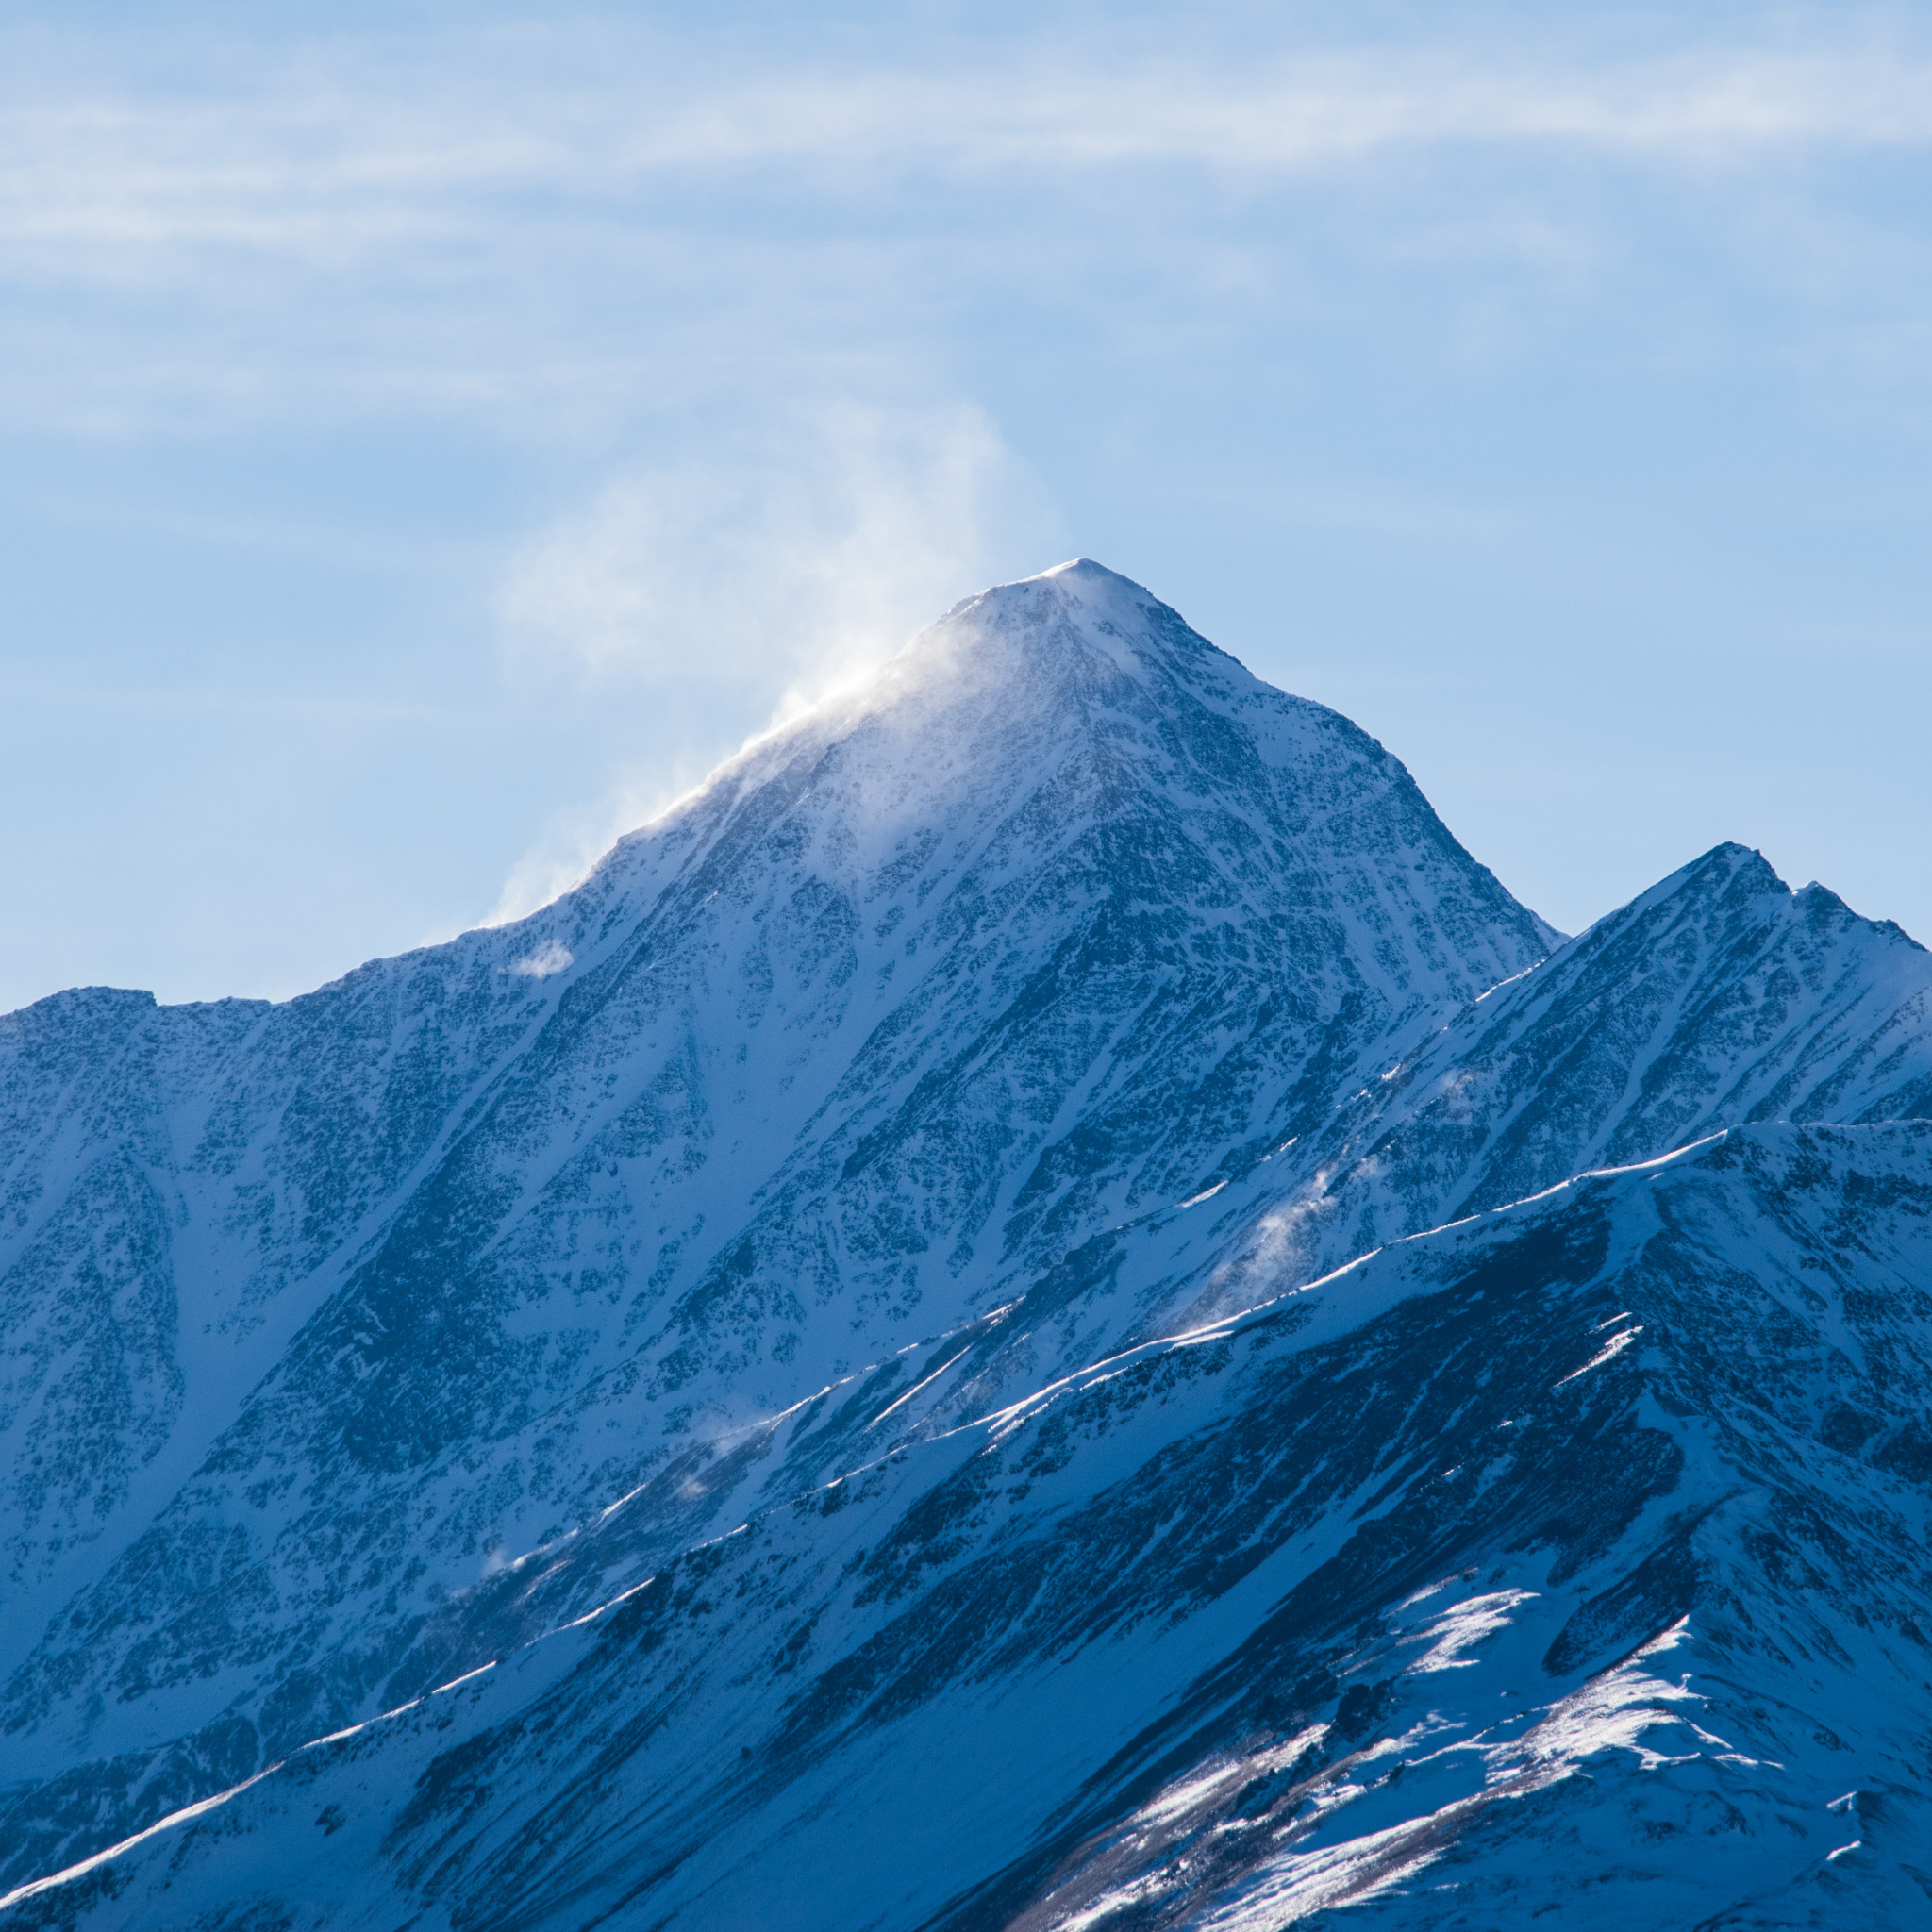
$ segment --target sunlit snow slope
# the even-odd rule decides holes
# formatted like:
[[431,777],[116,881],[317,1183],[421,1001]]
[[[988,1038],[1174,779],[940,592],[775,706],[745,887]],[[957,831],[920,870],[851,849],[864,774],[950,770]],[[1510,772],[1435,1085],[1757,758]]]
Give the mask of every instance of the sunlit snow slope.
[[1932,1462],[1932,958],[1903,935],[1723,846],[1568,943],[1457,846],[1397,762],[1339,716],[1260,685],[1135,585],[1085,562],[963,603],[862,691],[759,741],[532,921],[366,968],[302,1001],[171,1008],[93,989],[0,1020],[1,1494],[0,1881],[18,1923],[341,1924],[1274,1925],[1324,1910],[1391,1923],[1908,1924],[1932,1903],[1925,1496]]

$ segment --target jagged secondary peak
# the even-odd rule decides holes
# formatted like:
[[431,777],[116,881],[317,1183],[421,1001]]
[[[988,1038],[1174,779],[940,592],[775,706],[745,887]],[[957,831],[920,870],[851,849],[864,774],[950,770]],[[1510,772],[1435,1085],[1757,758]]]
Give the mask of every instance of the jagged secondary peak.
[[1681,930],[1688,919],[1708,925],[1713,942],[1756,944],[1769,919],[1774,925],[1793,920],[1813,933],[1859,933],[1883,952],[1923,953],[1926,950],[1892,919],[1870,920],[1857,913],[1835,892],[1817,880],[1793,890],[1757,849],[1729,840],[1717,844],[1596,923],[1577,941],[1592,943],[1663,921]]
[[1395,1235],[1525,1197],[1584,1170],[1651,1159],[1724,1126],[1757,1121],[1866,1123],[1932,1117],[1932,956],[1891,922],[1865,920],[1817,883],[1793,891],[1757,850],[1730,841],[1715,847],[1595,924],[1531,972],[1482,999],[1337,1116],[1308,1156],[1328,1177],[1301,1227],[1323,1253],[1357,1253]]

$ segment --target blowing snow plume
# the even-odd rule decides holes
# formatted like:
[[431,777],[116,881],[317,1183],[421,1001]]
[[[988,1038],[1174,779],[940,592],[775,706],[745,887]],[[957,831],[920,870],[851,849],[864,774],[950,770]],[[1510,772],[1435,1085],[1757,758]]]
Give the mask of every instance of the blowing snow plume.
[[590,505],[532,540],[513,560],[498,597],[509,666],[516,676],[568,679],[638,707],[649,754],[518,865],[490,918],[493,924],[520,916],[575,880],[617,835],[658,812],[734,744],[858,680],[886,659],[963,584],[985,580],[1016,527],[1047,525],[1037,484],[980,412],[966,408],[911,414],[842,405],[810,413],[768,444],[667,469],[631,468],[609,479]]

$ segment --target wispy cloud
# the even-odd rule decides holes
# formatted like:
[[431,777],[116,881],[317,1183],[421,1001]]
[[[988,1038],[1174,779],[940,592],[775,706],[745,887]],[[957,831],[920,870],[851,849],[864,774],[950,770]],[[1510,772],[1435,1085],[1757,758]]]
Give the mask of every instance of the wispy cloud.
[[[1019,305],[1061,278],[1230,279],[1250,291],[1281,270],[1268,224],[1225,229],[1226,211],[1255,196],[1282,196],[1304,223],[1319,196],[1368,196],[1322,245],[1428,272],[1446,256],[1512,263],[1566,290],[1602,274],[1605,171],[1676,174],[1760,196],[1769,164],[1932,149],[1932,44],[1901,31],[1698,47],[1664,37],[1612,54],[1553,38],[1415,34],[1385,46],[1315,42],[1289,26],[1237,57],[1204,36],[1171,44],[1057,28],[963,42],[942,58],[589,20],[203,50],[192,73],[135,38],[0,37],[0,425],[171,428],[428,412],[538,437],[704,394],[710,408],[751,373],[778,391],[877,394],[881,386],[821,365],[899,354],[996,290]],[[1748,252],[1803,250],[1802,219],[1732,220]]]
[[1898,44],[1656,52],[1624,59],[1530,52],[1293,46],[1227,66],[1187,53],[1004,46],[933,70],[875,61],[789,60],[774,72],[607,25],[592,33],[483,32],[410,48],[350,38],[275,59],[237,58],[193,91],[106,83],[16,59],[12,99],[0,92],[0,247],[22,268],[136,279],[169,250],[281,254],[323,264],[406,253],[428,238],[480,240],[479,226],[610,220],[665,195],[771,189],[886,195],[904,177],[1070,174],[1157,163],[1265,176],[1343,166],[1409,149],[1527,145],[1704,162],[1787,149],[1932,146],[1932,58]]
[[1473,59],[1466,56],[1311,51],[1247,72],[1216,71],[1197,61],[1141,65],[1086,61],[1047,80],[997,71],[934,78],[889,72],[815,76],[721,92],[619,146],[611,157],[625,172],[819,161],[836,167],[886,160],[967,171],[1184,163],[1260,173],[1320,167],[1394,150],[1448,144],[1532,143],[1704,158],[1778,145],[1924,145],[1932,141],[1932,64],[1886,55],[1724,53],[1573,67],[1557,61]]

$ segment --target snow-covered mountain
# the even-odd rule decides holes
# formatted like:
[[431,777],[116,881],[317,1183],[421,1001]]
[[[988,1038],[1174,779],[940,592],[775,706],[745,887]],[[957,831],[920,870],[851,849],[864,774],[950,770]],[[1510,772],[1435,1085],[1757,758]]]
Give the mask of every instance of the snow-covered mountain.
[[1932,1848],[1915,1790],[1931,1724],[1923,1486],[1932,1468],[1932,1130],[1907,1124],[1932,1111],[1932,957],[1725,846],[1566,943],[1456,844],[1397,761],[1337,714],[1263,687],[1137,586],[1084,561],[961,604],[862,691],[761,740],[533,920],[366,968],[300,1001],[176,1008],[89,989],[0,1020],[1,1881],[20,1923],[268,1924],[310,1907],[324,1923],[772,1924],[833,1925],[1274,1924],[1328,1906],[1407,1924],[1644,1919],[1900,1924]]

